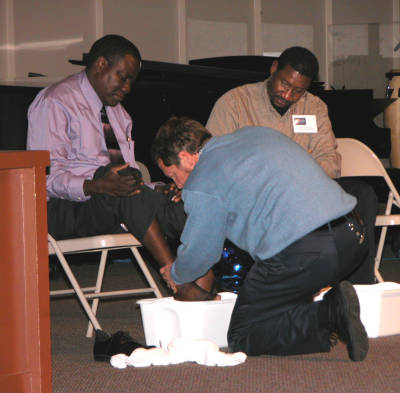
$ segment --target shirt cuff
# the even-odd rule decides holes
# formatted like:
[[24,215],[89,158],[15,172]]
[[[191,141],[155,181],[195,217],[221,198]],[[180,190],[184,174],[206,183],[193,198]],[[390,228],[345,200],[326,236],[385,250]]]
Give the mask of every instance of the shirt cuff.
[[154,190],[155,190],[155,187],[161,185],[165,185],[165,183],[161,181],[156,181],[158,182],[145,183],[146,186]]
[[83,185],[86,179],[87,180],[92,180],[85,177],[74,177],[70,179],[69,188],[69,193],[72,200],[75,201],[82,202],[90,199],[90,196],[85,195],[83,189]]
[[176,274],[175,269],[176,263],[174,262],[171,269],[171,276],[173,280],[176,283],[174,284],[180,285],[185,283],[185,282],[178,279]]

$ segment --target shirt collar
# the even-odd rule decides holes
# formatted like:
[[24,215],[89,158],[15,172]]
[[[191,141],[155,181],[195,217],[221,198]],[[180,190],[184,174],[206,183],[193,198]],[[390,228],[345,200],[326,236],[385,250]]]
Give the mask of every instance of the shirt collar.
[[83,94],[86,98],[89,104],[92,108],[95,113],[100,113],[101,109],[103,106],[103,104],[97,94],[87,77],[85,70],[83,70],[80,74],[80,83]]
[[199,154],[199,158],[200,156],[206,147],[209,142],[213,139],[215,138],[213,137],[212,137],[207,140],[206,141],[200,149],[198,153]]

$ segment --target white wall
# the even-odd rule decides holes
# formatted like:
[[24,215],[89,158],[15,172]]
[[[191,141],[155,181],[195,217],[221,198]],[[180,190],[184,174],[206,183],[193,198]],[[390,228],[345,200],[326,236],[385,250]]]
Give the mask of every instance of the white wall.
[[84,2],[77,0],[68,0],[68,7],[64,1],[41,0],[33,2],[28,0],[0,0],[0,11],[12,9],[12,18],[10,12],[2,14],[2,29],[8,31],[6,54],[0,54],[0,58],[6,56],[8,60],[8,69],[1,68],[0,77],[4,79],[17,78],[25,78],[30,71],[50,76],[61,75],[67,75],[76,71],[77,67],[68,63],[68,59],[80,59],[82,52],[87,49],[88,42],[93,40],[92,27],[90,23],[91,1]]
[[77,69],[68,63],[68,59],[79,59],[87,46],[87,37],[90,27],[86,24],[90,10],[90,3],[79,0],[69,0],[67,8],[63,2],[48,0],[39,1],[14,1],[15,39],[15,59],[17,76],[25,76],[29,71],[49,75],[72,73]]
[[177,13],[177,0],[104,0],[103,10],[104,8],[104,34],[120,34],[129,39],[137,45],[141,52],[142,57],[147,60],[154,60],[172,62],[177,62],[178,54],[177,42],[178,38]]
[[8,79],[14,76],[9,74],[9,72],[13,66],[10,65],[9,62],[10,55],[12,51],[10,47],[9,36],[9,29],[15,25],[9,26],[6,22],[10,15],[9,4],[5,3],[7,2],[3,0],[0,3],[0,79]]
[[[177,0],[37,0],[0,0],[0,74],[0,79],[24,79],[30,71],[53,77],[61,77],[76,72],[78,68],[67,61],[71,59],[81,59],[84,52],[88,52],[93,42],[104,34],[120,34],[125,36],[137,45],[145,59],[172,62],[177,61],[178,52],[177,47],[178,38],[177,15]],[[14,12],[11,18],[9,8]]]
[[398,41],[399,35],[398,18],[395,14],[396,2],[392,0],[337,0],[333,1],[332,17],[332,24],[329,28],[330,37],[328,51],[330,55],[331,67],[330,71],[332,83],[336,89],[344,87],[348,89],[359,88],[373,88],[376,99],[384,96],[386,81],[385,74],[392,69],[398,56],[393,50]]
[[291,46],[303,46],[314,52],[320,63],[320,79],[325,80],[326,78],[324,61],[325,55],[325,39],[324,32],[325,18],[324,9],[326,1],[322,0],[310,0],[306,1],[290,0],[282,0],[275,2],[267,0],[263,0],[262,20],[263,26],[263,51],[276,51],[280,52]]
[[132,40],[139,47],[144,59],[184,63],[193,58],[234,55],[258,54],[280,51],[291,45],[303,45],[314,51],[320,62],[320,78],[337,87],[358,88],[374,88],[376,93],[383,92],[384,74],[393,66],[396,55],[392,50],[397,39],[398,25],[394,26],[393,21],[398,22],[399,0],[283,0],[277,1],[265,0],[34,0],[0,0],[0,79],[24,79],[30,71],[59,78],[74,72],[79,68],[68,63],[68,59],[81,59],[82,53],[87,52],[96,38],[109,33],[121,34]]
[[392,22],[392,16],[393,0],[334,0],[333,15],[333,22],[336,24],[354,24],[388,22]]
[[187,7],[188,59],[195,59],[207,57],[211,57],[237,55],[248,55],[247,30],[247,25],[249,18],[249,0],[221,0],[217,1],[213,0],[187,0]]

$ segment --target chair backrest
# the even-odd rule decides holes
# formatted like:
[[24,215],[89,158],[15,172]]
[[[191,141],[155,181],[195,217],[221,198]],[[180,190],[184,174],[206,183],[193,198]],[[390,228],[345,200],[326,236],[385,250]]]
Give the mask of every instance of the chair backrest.
[[337,138],[338,151],[341,155],[342,159],[341,170],[341,177],[362,176],[376,176],[383,177],[393,195],[396,204],[400,202],[400,196],[393,184],[387,172],[379,158],[376,155],[370,148],[358,140],[351,138]]
[[147,167],[146,166],[146,165],[139,161],[136,161],[142,174],[143,179],[145,183],[150,183],[151,181],[151,176]]
[[341,177],[356,176],[385,176],[386,171],[379,159],[370,148],[358,140],[350,138],[337,138],[338,152],[342,155]]

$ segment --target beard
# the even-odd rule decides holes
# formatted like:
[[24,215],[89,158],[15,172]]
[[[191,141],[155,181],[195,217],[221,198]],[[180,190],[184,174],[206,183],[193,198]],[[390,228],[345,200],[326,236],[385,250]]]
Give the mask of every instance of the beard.
[[[292,103],[287,101],[281,97],[277,95],[272,95],[271,97],[270,95],[270,100],[271,104],[278,113],[282,115],[286,113],[289,108],[292,104]],[[275,103],[275,99],[277,99],[281,101],[284,105],[282,106],[281,104],[280,106]]]
[[[267,85],[267,93],[270,100],[271,104],[276,111],[280,114],[283,115],[289,108],[292,104],[292,103],[286,100],[274,92],[274,78],[273,76],[268,80]],[[284,105],[280,105],[280,106],[275,103],[276,100],[278,100]]]

